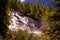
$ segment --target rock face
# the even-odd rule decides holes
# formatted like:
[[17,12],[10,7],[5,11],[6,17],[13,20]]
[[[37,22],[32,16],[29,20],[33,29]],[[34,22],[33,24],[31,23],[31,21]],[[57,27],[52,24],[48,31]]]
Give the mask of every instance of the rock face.
[[[11,25],[9,25],[9,29],[13,31],[18,31],[20,29],[24,31],[25,30],[27,30],[28,33],[41,34],[43,33],[43,31],[39,29],[43,28],[39,26],[41,25],[39,25],[40,23],[34,20],[33,19],[26,16],[20,13],[13,11],[12,12],[12,16],[11,21]],[[38,29],[38,27],[39,27],[39,28]]]

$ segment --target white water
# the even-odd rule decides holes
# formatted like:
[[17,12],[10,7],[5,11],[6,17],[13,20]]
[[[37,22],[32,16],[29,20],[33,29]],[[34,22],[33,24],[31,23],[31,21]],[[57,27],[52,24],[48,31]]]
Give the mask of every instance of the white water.
[[[43,31],[42,31],[44,28],[43,27],[42,28],[40,28],[39,29],[36,27],[36,23],[38,25],[38,22],[36,22],[36,21],[26,16],[24,16],[23,14],[14,11],[12,11],[11,25],[9,25],[9,29],[13,31],[19,31],[20,28],[22,30],[24,31],[24,30],[27,30],[28,33],[34,33],[34,34],[43,34]],[[41,32],[40,29],[42,29]],[[44,24],[43,24],[44,25]],[[42,29],[43,28],[43,29]],[[47,29],[47,28],[46,28]]]

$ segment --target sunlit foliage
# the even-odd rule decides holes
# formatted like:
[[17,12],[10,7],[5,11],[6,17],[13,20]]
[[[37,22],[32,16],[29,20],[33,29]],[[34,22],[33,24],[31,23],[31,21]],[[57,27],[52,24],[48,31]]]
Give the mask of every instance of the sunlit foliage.
[[[30,3],[22,2],[24,3],[19,2],[16,0],[0,0],[0,31],[1,37],[0,35],[0,40],[60,40],[60,28],[59,30],[60,26],[60,9],[56,8],[55,8],[49,7],[51,6],[46,7],[40,4],[36,3]],[[39,20],[40,22],[41,19],[45,20],[46,18],[46,22],[49,22],[50,26],[49,24],[50,27],[48,31],[45,32],[47,33],[41,36],[40,35],[38,36],[33,36],[33,34],[27,34],[27,32],[25,31],[21,31],[21,30],[17,33],[16,34],[10,30],[7,30],[10,23],[10,21],[11,15],[10,10],[20,11],[18,12],[22,13],[27,16],[35,20]],[[44,22],[44,24],[45,24],[45,23]],[[6,31],[7,31],[7,32],[6,33]]]

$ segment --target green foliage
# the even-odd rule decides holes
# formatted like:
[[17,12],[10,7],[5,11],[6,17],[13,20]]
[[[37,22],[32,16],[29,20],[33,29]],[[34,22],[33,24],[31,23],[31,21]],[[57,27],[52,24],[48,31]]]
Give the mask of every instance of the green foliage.
[[8,28],[9,23],[10,25],[9,19],[10,21],[10,15],[9,14],[11,13],[8,13],[10,9],[10,2],[9,4],[10,0],[8,3],[8,0],[0,0],[0,34],[4,36],[5,36],[5,33]]
[[50,13],[49,17],[50,25],[51,27],[47,34],[50,36],[51,40],[60,40],[60,31],[59,33],[60,29],[59,30],[60,26],[60,13],[59,9],[52,9],[54,10],[50,10],[51,15]]
[[9,29],[6,33],[6,37],[4,39],[1,35],[0,38],[0,40],[50,40],[49,36],[45,34],[46,35],[35,35],[31,33],[32,34],[29,34],[25,31],[20,30],[18,33],[16,33],[10,30]]
[[[17,0],[0,0],[0,34],[2,34],[3,36],[0,36],[0,40],[60,40],[60,29],[59,29],[60,28],[60,9],[53,8],[49,6],[48,7],[46,7],[40,4],[37,4],[37,3],[26,3],[26,2],[21,3],[21,2],[18,2]],[[22,31],[20,30],[18,33],[14,34],[15,33],[9,30],[7,31],[8,27],[10,23],[11,14],[10,11],[11,9],[16,11],[19,11],[20,13],[23,13],[25,15],[32,18],[33,19],[41,21],[40,20],[44,20],[45,21],[44,24],[47,23],[49,21],[49,23],[50,25],[49,26],[51,26],[51,28],[49,29],[49,31],[48,30],[47,33],[41,36],[33,36],[33,34],[27,34],[27,32],[26,31]],[[3,37],[5,35],[5,39]],[[45,20],[46,20],[46,21]],[[7,31],[7,32],[6,32]]]
[[26,2],[22,3],[17,1],[18,2],[13,3],[11,7],[12,9],[17,10],[25,15],[26,15],[33,18],[32,16],[34,16],[36,18],[40,17],[40,15],[41,15],[44,8],[41,4],[31,3],[24,3]]

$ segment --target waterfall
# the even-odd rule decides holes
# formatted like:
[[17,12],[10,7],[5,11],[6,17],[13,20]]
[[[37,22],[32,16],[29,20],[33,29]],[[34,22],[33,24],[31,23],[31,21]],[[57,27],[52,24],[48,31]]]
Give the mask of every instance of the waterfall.
[[10,24],[8,28],[13,31],[19,31],[19,29],[24,30],[22,31],[27,30],[28,33],[40,34],[44,33],[43,32],[39,30],[36,26],[37,24],[38,26],[38,22],[37,22],[31,18],[30,18],[26,16],[21,13],[15,12],[17,11],[12,11],[11,14],[12,12],[11,24],[11,26]]

